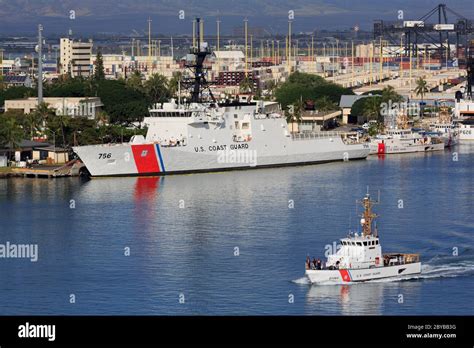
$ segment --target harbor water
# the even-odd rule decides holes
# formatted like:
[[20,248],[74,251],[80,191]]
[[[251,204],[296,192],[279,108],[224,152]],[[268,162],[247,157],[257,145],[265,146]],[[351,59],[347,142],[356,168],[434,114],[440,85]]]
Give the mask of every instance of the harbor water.
[[[472,295],[474,284],[474,144],[462,144],[453,149],[434,153],[394,155],[383,157],[371,156],[366,160],[297,167],[162,177],[85,179],[81,178],[35,179],[13,178],[0,180],[0,243],[37,244],[37,259],[0,257],[0,315],[88,314],[133,315],[406,315],[473,315]],[[422,274],[403,280],[382,280],[349,285],[311,286],[304,277],[305,256],[324,258],[324,253],[352,230],[357,232],[361,210],[354,202],[366,193],[368,185],[375,199],[380,189],[380,204],[374,208],[380,216],[377,223],[383,251],[421,253]]]

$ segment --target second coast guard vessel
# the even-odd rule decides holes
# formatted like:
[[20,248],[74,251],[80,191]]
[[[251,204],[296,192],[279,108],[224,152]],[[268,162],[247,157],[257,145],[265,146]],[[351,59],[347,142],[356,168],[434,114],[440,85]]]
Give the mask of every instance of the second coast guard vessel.
[[421,272],[421,262],[418,254],[394,253],[387,253],[383,254],[377,229],[372,226],[373,222],[377,215],[372,212],[372,205],[377,202],[372,202],[368,193],[361,202],[364,208],[364,212],[360,221],[362,228],[362,234],[354,234],[340,240],[341,246],[335,253],[328,256],[327,261],[325,265],[318,262],[312,263],[308,256],[306,263],[306,269],[305,274],[312,284],[344,284],[386,278],[400,278],[409,275],[416,274]]

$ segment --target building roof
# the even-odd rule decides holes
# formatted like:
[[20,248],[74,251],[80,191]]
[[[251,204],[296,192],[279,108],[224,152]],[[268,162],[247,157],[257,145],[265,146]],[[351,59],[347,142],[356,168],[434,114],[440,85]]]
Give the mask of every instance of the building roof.
[[[34,147],[47,147],[52,146],[48,143],[44,142],[33,141],[29,140],[22,140],[19,144],[19,148],[24,151],[30,149],[31,149]],[[9,144],[3,147],[4,149],[8,149],[12,147]]]
[[358,100],[367,97],[371,96],[369,95],[341,95],[339,106],[342,108],[351,108],[354,103]]
[[4,75],[3,79],[4,83],[8,84],[13,83],[24,83],[30,80],[28,76],[20,75]]
[[216,58],[221,59],[244,59],[244,53],[241,51],[214,51],[213,53]]
[[68,152],[69,150],[65,148],[59,147],[55,147],[48,144],[50,146],[42,147],[35,147],[34,150],[39,150],[51,152],[61,153]]

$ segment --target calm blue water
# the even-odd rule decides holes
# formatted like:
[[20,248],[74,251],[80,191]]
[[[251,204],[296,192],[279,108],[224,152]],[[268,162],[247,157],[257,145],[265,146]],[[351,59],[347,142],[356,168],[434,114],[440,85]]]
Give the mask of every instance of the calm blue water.
[[[440,153],[390,156],[384,159],[372,157],[365,161],[290,168],[178,176],[162,178],[115,178],[86,181],[76,178],[51,180],[39,179],[0,179],[0,243],[38,243],[40,259],[35,263],[22,259],[0,259],[0,314],[158,314],[177,315],[210,314],[224,315],[271,314],[333,315],[338,314],[474,314],[472,295],[474,288],[474,144],[457,146],[459,161],[453,161],[453,150]],[[322,256],[325,246],[345,236],[350,228],[357,228],[355,200],[363,196],[368,184],[375,194],[380,188],[381,204],[375,208],[379,214],[378,225],[384,251],[420,252],[424,263],[422,275],[411,280],[374,282],[344,286],[310,286],[303,277],[305,256]],[[76,303],[70,304],[70,293],[75,295]],[[289,200],[294,200],[294,209],[288,209]],[[126,247],[130,248],[130,256],[123,255]],[[457,248],[460,256],[453,256],[453,248]],[[398,209],[399,199],[403,200],[403,209]],[[184,294],[184,303],[179,304],[180,294]],[[71,199],[75,201],[75,209],[70,208]],[[289,296],[294,295],[294,303],[289,303]],[[234,256],[236,246],[240,256]]]

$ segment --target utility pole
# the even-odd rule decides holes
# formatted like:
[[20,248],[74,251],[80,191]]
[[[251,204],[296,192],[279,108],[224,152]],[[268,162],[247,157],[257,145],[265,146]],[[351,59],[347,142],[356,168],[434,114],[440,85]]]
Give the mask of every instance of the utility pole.
[[247,39],[248,31],[248,21],[247,17],[244,21],[245,39],[245,75],[247,78],[248,74],[248,37]]
[[192,41],[193,49],[196,49],[196,21],[197,20],[193,19],[192,23],[192,27],[193,31],[192,29],[193,34],[192,37]]
[[221,21],[218,19],[216,20],[217,28],[217,46],[216,46],[218,54],[217,59],[217,74],[219,74],[220,70],[220,58],[219,60],[220,52],[220,25]]
[[171,35],[171,44],[170,42],[171,46],[171,52],[172,60],[174,60],[174,47],[173,42],[173,38]]
[[0,76],[3,76],[3,58],[4,50],[2,49],[0,49]]
[[151,38],[151,20],[149,17],[148,22],[148,65],[151,65],[151,58],[152,54],[151,49],[152,51]]
[[280,46],[279,42],[281,41],[277,40],[276,39],[277,45],[277,63],[279,66],[280,62]]
[[40,23],[38,26],[38,107],[43,101],[43,85],[42,76],[43,78],[42,69],[42,46],[43,42],[42,35],[43,27]]
[[381,83],[383,79],[383,45],[382,36],[380,36],[380,73],[379,82]]
[[252,68],[253,56],[253,35],[250,35],[250,62]]
[[354,82],[354,43],[352,39],[351,41],[351,65],[352,81],[351,86],[353,86]]
[[292,38],[291,29],[291,20],[289,20],[288,23],[288,65],[289,73],[291,73],[291,36]]

